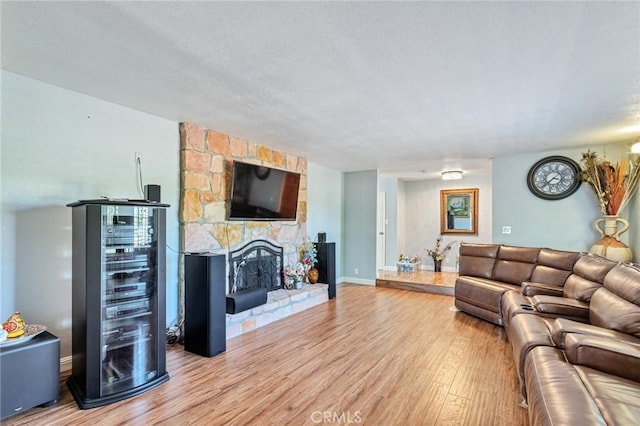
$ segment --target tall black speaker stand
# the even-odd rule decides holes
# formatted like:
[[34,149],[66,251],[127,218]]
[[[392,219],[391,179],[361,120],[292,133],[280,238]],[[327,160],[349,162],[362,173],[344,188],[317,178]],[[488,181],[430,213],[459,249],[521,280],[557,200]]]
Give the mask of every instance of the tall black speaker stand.
[[320,243],[314,243],[317,251],[317,263],[315,266],[319,273],[319,277],[318,282],[328,284],[328,296],[330,300],[336,297],[336,275],[335,252],[335,243],[318,242]]
[[185,255],[185,309],[184,332],[184,346],[187,351],[206,357],[212,357],[226,350],[226,259],[224,255],[217,255],[192,253]]

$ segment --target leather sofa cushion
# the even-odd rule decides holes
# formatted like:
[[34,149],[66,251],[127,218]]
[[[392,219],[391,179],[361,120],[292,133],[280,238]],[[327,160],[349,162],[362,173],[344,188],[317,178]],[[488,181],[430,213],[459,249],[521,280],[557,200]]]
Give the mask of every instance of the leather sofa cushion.
[[574,265],[573,272],[567,279],[564,286],[564,296],[586,302],[589,302],[593,293],[601,287],[605,277],[612,268],[617,265],[617,262],[592,254],[585,254],[578,259]]
[[568,361],[572,364],[593,368],[607,373],[633,380],[640,383],[640,346],[631,343],[618,341],[606,338],[573,333],[568,333],[565,338],[565,354]]
[[524,282],[530,280],[535,264],[515,261],[497,259],[494,270],[494,280],[505,282],[519,286]]
[[536,265],[538,255],[540,248],[515,247],[509,246],[501,246],[499,250],[493,273],[493,279],[499,281],[509,283],[520,286],[522,282],[529,280]]
[[575,252],[563,251],[544,248],[538,253],[537,264],[531,276],[531,281],[561,287],[563,286],[566,280],[571,274],[575,263],[581,253]]
[[492,279],[495,262],[500,246],[493,244],[474,244],[464,243],[460,245],[459,253],[460,257],[459,262],[459,276],[471,276],[489,279]]
[[530,425],[607,425],[598,406],[587,390],[578,373],[572,365],[566,362],[562,351],[552,347],[540,346],[532,349],[525,363],[525,374],[528,399],[528,410]]
[[603,287],[595,292],[591,300],[590,307],[590,323],[596,326],[618,331],[632,335],[636,337],[640,337],[640,306],[630,302]]
[[540,346],[555,346],[550,330],[549,319],[534,315],[521,314],[512,317],[506,329],[513,353],[514,361],[521,386],[522,397],[526,400],[525,377],[525,361],[529,352],[534,348]]
[[638,265],[624,264],[620,264],[616,266],[606,275],[603,283],[605,288],[621,297],[627,301],[636,305],[640,305],[640,268]]
[[[586,367],[578,366],[573,366],[581,379],[581,380],[598,407],[599,411],[608,425],[638,425],[638,419],[640,419],[640,405],[638,395],[640,395],[640,383],[617,376]],[[571,423],[574,424],[588,424],[586,423]]]

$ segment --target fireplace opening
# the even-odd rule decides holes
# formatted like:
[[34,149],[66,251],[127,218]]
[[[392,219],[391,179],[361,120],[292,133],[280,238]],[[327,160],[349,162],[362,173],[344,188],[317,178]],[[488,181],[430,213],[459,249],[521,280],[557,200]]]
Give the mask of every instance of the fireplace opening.
[[229,261],[229,293],[231,294],[240,292],[245,290],[265,288],[267,292],[283,288],[283,249],[266,240],[260,239],[252,241],[240,248],[230,252]]

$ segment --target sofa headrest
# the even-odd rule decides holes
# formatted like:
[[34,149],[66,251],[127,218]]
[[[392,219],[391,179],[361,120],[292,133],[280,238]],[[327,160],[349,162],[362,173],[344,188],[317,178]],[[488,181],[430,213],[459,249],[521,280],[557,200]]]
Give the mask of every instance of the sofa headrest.
[[573,269],[574,274],[579,276],[602,284],[606,275],[612,268],[618,264],[618,262],[614,261],[592,253],[583,253],[575,263]]
[[496,258],[501,245],[495,244],[482,244],[464,243],[460,244],[459,252],[460,256],[471,256],[491,258]]
[[573,272],[567,279],[563,291],[564,296],[586,302],[589,302],[595,291],[601,288],[606,274],[619,263],[594,254],[584,253],[574,264]]
[[574,265],[580,254],[579,252],[562,251],[545,248],[542,248],[538,256],[537,263],[532,274],[531,279],[532,282],[540,283],[562,287],[572,272]]
[[519,262],[535,264],[537,261],[538,255],[540,251],[540,248],[521,247],[509,246],[501,246],[498,253],[498,259]]
[[572,271],[575,264],[580,255],[580,252],[563,251],[546,248],[542,248],[539,253],[537,261],[538,265],[541,265],[563,270]]
[[495,261],[500,246],[496,244],[477,244],[463,243],[460,245],[459,274],[462,276],[466,275],[490,279],[492,278]]
[[640,306],[640,265],[626,264],[618,264],[605,276],[604,283],[604,287],[611,292],[625,300],[636,305]]
[[592,296],[589,308],[589,322],[596,326],[622,332],[640,338],[640,306],[627,300],[604,287],[600,287]]

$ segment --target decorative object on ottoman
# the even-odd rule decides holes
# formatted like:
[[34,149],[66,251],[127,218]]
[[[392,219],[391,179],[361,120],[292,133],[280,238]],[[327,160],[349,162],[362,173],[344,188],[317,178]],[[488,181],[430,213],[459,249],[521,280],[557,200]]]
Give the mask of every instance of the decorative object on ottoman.
[[[591,247],[590,252],[604,256],[613,260],[627,262],[632,260],[632,254],[631,249],[619,240],[619,235],[626,231],[629,225],[627,221],[618,217],[619,212],[626,206],[637,189],[640,178],[640,155],[628,160],[624,159],[615,164],[605,159],[599,159],[596,153],[589,150],[582,155],[582,179],[592,187],[598,199],[603,218],[597,220],[594,224],[602,238]],[[604,230],[597,226],[604,221]],[[618,229],[618,223],[622,223],[622,229]]]

